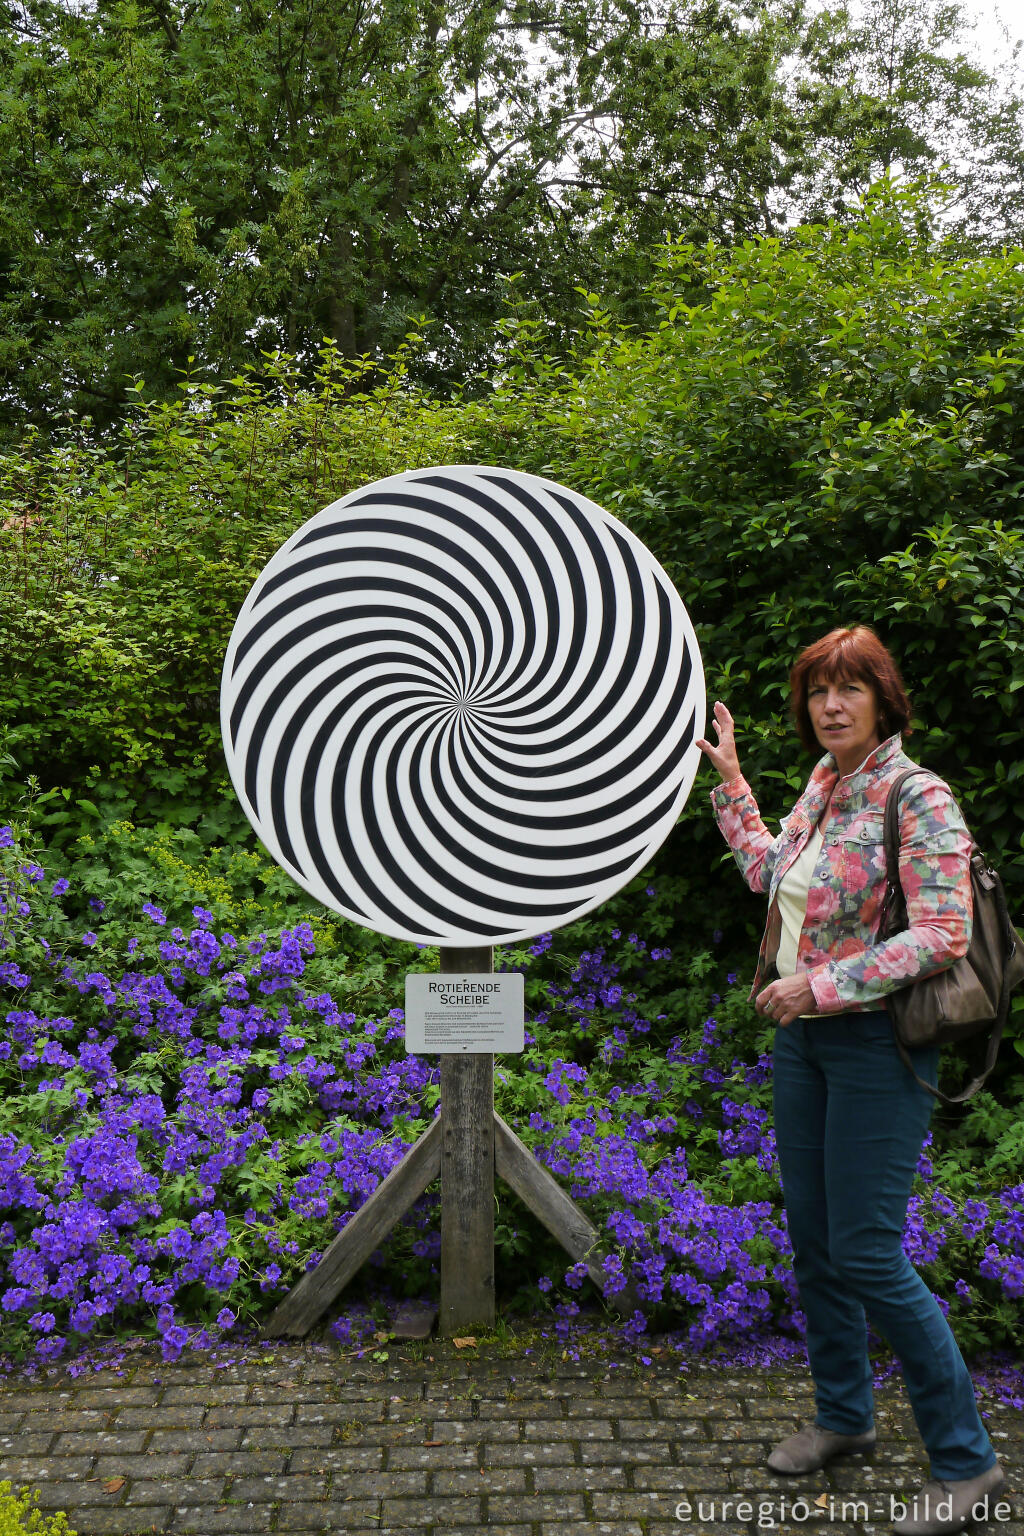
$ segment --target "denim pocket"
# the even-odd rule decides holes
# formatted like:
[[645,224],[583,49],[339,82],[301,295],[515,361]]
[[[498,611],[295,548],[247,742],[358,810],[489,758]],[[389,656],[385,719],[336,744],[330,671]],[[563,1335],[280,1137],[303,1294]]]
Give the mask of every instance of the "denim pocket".
[[876,1010],[859,1014],[853,1013],[846,1015],[848,1031],[851,1038],[858,1039],[866,1044],[890,1044],[895,1051],[895,1043],[891,1021],[888,1013]]

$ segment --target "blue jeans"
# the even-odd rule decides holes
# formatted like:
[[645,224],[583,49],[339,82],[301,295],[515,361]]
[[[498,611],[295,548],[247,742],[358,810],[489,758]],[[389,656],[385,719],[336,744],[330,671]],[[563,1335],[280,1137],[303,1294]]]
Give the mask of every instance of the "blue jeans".
[[[934,1101],[906,1069],[897,1051],[887,1013],[875,1011],[801,1019],[776,1030],[774,1048],[774,1118],[783,1189],[801,1304],[807,1320],[807,1346],[816,1393],[817,1423],[843,1435],[865,1433],[873,1423],[872,1374],[867,1351],[866,1314],[901,1362],[907,1393],[936,1479],[971,1479],[995,1463],[996,1456],[979,1416],[970,1376],[945,1318],[926,1285],[903,1253],[901,1240],[912,1182]],[[939,1048],[924,1048],[912,1052],[920,1077],[936,1083]]]

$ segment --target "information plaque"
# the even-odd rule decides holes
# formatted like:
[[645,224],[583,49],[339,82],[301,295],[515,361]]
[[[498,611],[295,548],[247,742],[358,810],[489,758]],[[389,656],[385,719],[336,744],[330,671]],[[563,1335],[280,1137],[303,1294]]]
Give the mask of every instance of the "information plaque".
[[407,1052],[418,1054],[447,1053],[477,1053],[486,1054],[522,1052],[524,1048],[524,978],[521,972],[465,974],[409,973],[406,978],[405,1005],[405,1040]]

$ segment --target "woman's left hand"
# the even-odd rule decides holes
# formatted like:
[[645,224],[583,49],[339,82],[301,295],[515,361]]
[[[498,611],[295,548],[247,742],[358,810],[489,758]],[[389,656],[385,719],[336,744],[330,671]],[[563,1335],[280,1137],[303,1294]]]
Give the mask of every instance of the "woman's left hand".
[[817,1004],[806,974],[798,972],[794,975],[776,979],[763,988],[755,1000],[755,1010],[784,1028],[795,1019],[804,1015],[817,1013]]

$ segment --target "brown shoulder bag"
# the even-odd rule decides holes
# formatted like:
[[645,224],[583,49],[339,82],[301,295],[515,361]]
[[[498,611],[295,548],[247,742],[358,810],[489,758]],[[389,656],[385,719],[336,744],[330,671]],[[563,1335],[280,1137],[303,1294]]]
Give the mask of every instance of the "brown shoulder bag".
[[[1013,989],[1024,979],[1024,940],[1010,921],[1002,880],[972,839],[969,859],[974,911],[969,951],[946,969],[908,983],[887,996],[886,1001],[901,1058],[920,1084],[946,1105],[964,1103],[980,1090],[994,1067]],[[915,1070],[907,1049],[961,1040],[988,1031],[989,1037],[982,1070],[959,1095],[949,1096],[922,1080]],[[899,792],[907,779],[929,770],[917,768],[902,773],[890,787],[885,808],[884,832],[887,884],[879,931],[882,940],[907,928],[906,903],[899,876]]]

